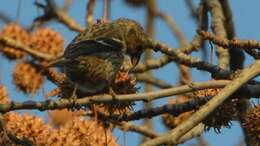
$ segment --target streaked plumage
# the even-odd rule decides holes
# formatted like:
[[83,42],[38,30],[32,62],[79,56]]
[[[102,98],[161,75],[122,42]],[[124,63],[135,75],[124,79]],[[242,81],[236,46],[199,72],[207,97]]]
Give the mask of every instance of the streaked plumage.
[[141,26],[136,22],[132,20],[126,19],[119,19],[108,23],[98,23],[85,30],[85,31],[77,36],[68,46],[65,51],[63,56],[59,59],[57,61],[53,62],[51,66],[59,66],[64,68],[65,73],[70,80],[77,85],[80,92],[92,94],[102,92],[111,88],[114,81],[117,73],[120,69],[129,70],[135,66],[138,62],[142,53],[145,48],[145,43],[146,36]]

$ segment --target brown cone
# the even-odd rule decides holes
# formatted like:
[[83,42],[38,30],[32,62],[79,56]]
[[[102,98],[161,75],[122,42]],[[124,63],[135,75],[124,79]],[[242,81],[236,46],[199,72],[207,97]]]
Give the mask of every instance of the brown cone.
[[[232,120],[236,118],[238,113],[237,110],[238,106],[241,106],[240,100],[236,98],[233,98],[226,101],[220,106],[213,111],[203,122],[206,126],[206,130],[208,130],[213,127],[215,131],[219,133],[221,128],[224,127],[230,127],[230,124]],[[181,114],[178,116],[173,116],[169,114],[164,115],[163,117],[163,121],[168,128],[173,128],[189,118],[195,111],[196,110],[190,110],[192,111],[185,112]],[[202,98],[205,97],[214,96],[219,93],[220,89],[206,89],[204,90],[197,91],[194,93],[194,97]],[[172,101],[169,102],[173,104],[185,102],[189,100],[189,98],[184,96],[179,96],[181,97],[178,97]]]
[[0,103],[2,104],[11,102],[10,101],[10,99],[9,98],[7,89],[4,85],[0,84]]
[[31,42],[31,47],[43,53],[48,53],[46,54],[52,55],[56,57],[60,56],[63,54],[64,44],[64,40],[62,36],[57,32],[49,28],[41,28],[39,29],[38,29],[34,32],[31,34],[32,44]]
[[[7,25],[1,30],[0,35],[4,36],[9,37],[26,45],[29,45],[30,43],[30,36],[28,32],[18,24],[16,23],[11,23]],[[0,46],[0,52],[2,52],[4,56],[11,60],[15,59],[19,59],[23,58],[26,54],[26,53],[17,49],[8,47],[6,46]]]
[[243,126],[246,130],[250,140],[250,145],[259,146],[260,146],[260,105],[258,105],[253,108],[249,110],[243,122],[242,123]]
[[17,64],[16,64],[15,68],[13,72],[13,82],[19,90],[24,92],[25,93],[30,93],[35,94],[40,88],[43,83],[44,79],[40,72],[40,69],[35,65],[31,62],[22,62]]
[[[115,82],[113,86],[113,90],[114,90],[116,94],[132,94],[137,92],[136,83],[136,79],[128,74],[127,72],[119,71],[119,73],[117,74]],[[116,102],[104,104],[96,106],[99,110],[105,112],[105,113],[122,114],[128,112],[132,109],[133,102],[118,102],[114,101]]]
[[208,130],[213,127],[216,133],[220,133],[221,128],[223,127],[230,128],[231,124],[231,121],[235,119],[237,117],[238,111],[237,113],[237,108],[239,104],[239,100],[236,98],[232,99],[229,99],[223,103],[223,104],[218,107],[205,119],[204,119],[203,123],[205,124],[206,128],[206,130]]
[[58,145],[56,146],[65,145],[69,145],[82,146],[80,145],[89,146],[118,146],[118,145],[115,138],[112,134],[112,132],[108,129],[107,128],[105,133],[105,128],[100,124],[93,120],[88,120],[84,119],[81,117],[75,117],[72,121],[68,122],[63,126],[62,126],[58,129],[52,132],[48,138],[47,143],[47,145]]
[[48,112],[48,118],[51,125],[58,127],[66,124],[66,123],[71,121],[76,117],[80,116],[84,114],[84,111],[81,110],[77,111],[70,111],[67,109],[62,109],[60,110],[53,110]]
[[[2,123],[0,123],[0,145],[4,145],[5,146],[5,145],[9,146],[8,145],[12,146],[15,145],[14,142],[11,141],[7,135],[6,131],[5,130],[3,126],[2,128]],[[7,89],[4,85],[0,84],[0,103],[3,104],[10,102],[10,100],[8,94]]]
[[10,132],[18,138],[21,139],[27,139],[34,143],[34,144],[38,145],[44,144],[44,143],[42,139],[48,134],[50,127],[47,125],[45,125],[43,119],[39,118],[40,117],[32,116],[27,114],[23,115],[21,115],[15,112],[11,112],[4,115],[5,125],[6,130],[9,132]]
[[[100,124],[93,120],[88,120],[81,117],[76,117],[58,128],[55,128],[49,125],[44,123],[43,119],[38,117],[25,114],[26,115],[21,115],[15,112],[12,112],[4,115],[4,119],[6,123],[5,128],[19,139],[27,139],[31,141],[34,145],[59,146],[107,146],[119,146],[116,142],[116,138],[112,134],[111,130],[107,129],[105,134],[104,127]],[[3,142],[8,140],[2,138]]]

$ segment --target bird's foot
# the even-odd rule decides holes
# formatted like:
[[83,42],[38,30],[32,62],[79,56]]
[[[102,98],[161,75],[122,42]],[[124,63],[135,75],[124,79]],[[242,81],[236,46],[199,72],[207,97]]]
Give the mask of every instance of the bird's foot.
[[112,96],[113,100],[116,100],[116,95],[117,95],[111,86],[109,89],[109,93],[107,94],[110,94]]
[[70,98],[70,99],[72,103],[72,109],[78,108],[77,107],[77,90],[78,86],[77,83],[74,87],[72,94]]
[[120,102],[116,99],[116,95],[117,95],[111,86],[109,89],[109,93],[112,97],[112,99],[109,109],[110,116],[114,111],[114,107],[115,109],[119,103]]
[[92,110],[95,121],[98,122],[98,117],[97,108],[95,104],[92,104],[91,106],[91,110]]

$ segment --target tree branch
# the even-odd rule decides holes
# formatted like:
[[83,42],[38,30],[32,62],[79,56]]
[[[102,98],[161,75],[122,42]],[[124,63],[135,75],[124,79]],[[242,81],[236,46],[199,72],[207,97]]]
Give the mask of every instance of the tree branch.
[[143,109],[132,113],[119,114],[115,115],[108,115],[106,116],[109,120],[110,119],[117,121],[128,121],[139,120],[145,118],[150,118],[163,114],[168,113],[174,116],[177,116],[182,113],[193,110],[193,109],[197,109],[202,105],[206,103],[212,97],[206,97],[204,98],[192,99],[188,101],[183,103],[173,104],[167,104],[159,107],[155,107],[147,109]]
[[236,78],[225,87],[215,96],[206,104],[203,106],[197,111],[188,119],[185,122],[178,126],[167,134],[165,134],[162,136],[151,140],[143,144],[142,146],[152,146],[165,144],[169,143],[171,144],[175,144],[177,143],[179,138],[183,136],[184,134],[197,125],[205,118],[215,109],[220,105],[237,90],[246,83],[260,73],[260,60],[258,60],[252,65],[248,68],[243,70]]
[[[85,106],[96,103],[107,103],[111,102],[115,100],[122,102],[131,101],[147,101],[159,99],[165,97],[182,94],[210,88],[222,88],[226,86],[228,84],[232,83],[231,81],[223,80],[212,80],[214,81],[202,82],[196,82],[186,85],[179,86],[177,87],[173,87],[168,89],[164,89],[157,91],[136,94],[118,95],[115,98],[110,95],[99,95],[86,97],[75,100],[70,100],[68,96],[68,98],[63,98],[56,100],[37,101],[33,101],[29,100],[24,102],[17,102],[13,101],[9,103],[5,104],[0,104],[0,113],[4,113],[15,110],[23,110],[34,109],[42,111],[47,110],[59,109],[68,108],[72,108],[76,105],[77,106]],[[249,85],[244,88],[246,89],[241,89],[242,94],[248,94],[249,97],[253,97],[258,98],[260,97],[260,86],[258,85]]]
[[105,103],[110,102],[115,100],[120,101],[149,101],[169,96],[186,93],[209,88],[221,88],[223,87],[231,81],[223,80],[217,80],[215,81],[201,82],[197,82],[186,85],[164,89],[157,91],[136,94],[118,95],[117,94],[116,99],[110,95],[99,95],[81,98],[74,101],[73,101],[68,98],[63,98],[56,100],[39,101],[39,102],[28,100],[30,101],[20,102],[14,102],[14,101],[7,104],[0,104],[0,112],[3,113],[15,110],[36,109],[41,111],[48,110],[56,109],[71,108],[76,105],[84,106],[89,105],[95,103]]
[[56,57],[50,55],[46,53],[42,53],[21,43],[21,42],[16,41],[13,39],[9,37],[1,36],[0,37],[0,43],[7,46],[18,49],[27,53],[33,57],[35,58],[47,60],[52,60],[56,58]]
[[144,73],[145,74],[135,74],[136,76],[137,81],[142,82],[144,82],[155,86],[163,89],[170,88],[172,87],[172,85],[166,82],[155,77],[148,76]]
[[38,22],[43,22],[48,21],[52,19],[55,19],[62,23],[66,26],[71,30],[78,32],[82,32],[85,30],[80,25],[69,16],[68,15],[65,11],[58,7],[54,1],[50,0],[44,0],[46,1],[46,5],[42,4],[43,3],[35,2],[35,4],[36,6],[43,9],[44,10],[44,14],[41,16],[38,17],[33,21]]
[[258,51],[252,49],[260,49],[260,42],[258,42],[255,40],[244,40],[234,39],[230,40],[218,37],[213,34],[209,32],[202,31],[198,31],[198,32],[204,39],[212,41],[213,43],[218,45],[219,46],[225,47],[229,48],[238,49],[238,48],[243,49],[250,55],[256,59],[259,59],[260,57],[260,55]]
[[218,78],[230,78],[230,75],[233,73],[228,70],[224,69],[223,69],[216,65],[211,64],[207,62],[205,62],[198,58],[194,57],[191,56],[184,53],[178,49],[171,48],[164,44],[152,39],[149,39],[148,42],[148,46],[156,51],[159,51],[165,54],[169,55],[169,57],[178,63],[187,65],[188,66],[192,67],[196,67],[197,69],[207,71],[211,73],[213,77]]
[[131,131],[139,133],[145,136],[150,138],[154,138],[159,136],[159,134],[158,134],[144,126],[139,126],[125,122],[118,122],[120,123],[116,123],[120,128],[121,130],[126,131]]

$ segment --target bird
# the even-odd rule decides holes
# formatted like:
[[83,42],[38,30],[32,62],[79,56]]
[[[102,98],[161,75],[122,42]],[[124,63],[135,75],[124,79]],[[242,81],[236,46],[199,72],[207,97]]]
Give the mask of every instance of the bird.
[[121,70],[129,71],[135,67],[138,63],[140,59],[142,54],[146,48],[147,36],[142,27],[139,23],[134,20],[124,18],[120,18],[110,22],[99,22],[89,27],[81,33],[75,37],[72,41],[66,48],[64,53],[61,57],[50,63],[50,67],[61,67],[69,80],[75,85],[76,90],[85,95],[91,95],[106,91],[110,94],[114,96],[116,94],[113,90],[113,84],[117,73]]

